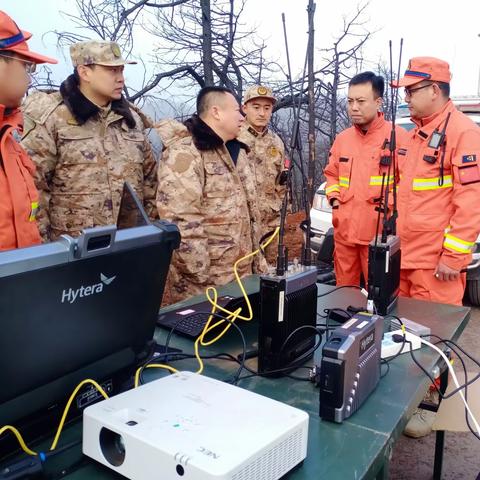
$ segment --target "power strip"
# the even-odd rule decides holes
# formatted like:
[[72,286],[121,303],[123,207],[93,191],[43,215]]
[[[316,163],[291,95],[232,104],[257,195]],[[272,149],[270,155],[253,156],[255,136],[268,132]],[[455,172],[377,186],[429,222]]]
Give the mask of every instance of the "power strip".
[[384,333],[384,338],[382,339],[381,354],[382,359],[394,356],[395,355],[402,350],[401,353],[407,353],[411,350],[415,350],[421,348],[421,340],[415,335],[407,331],[406,334],[406,340],[404,344],[402,349],[402,341],[398,343],[392,339],[393,335],[399,335],[403,337],[402,330],[397,330],[393,331]]
[[[406,330],[416,335],[421,336],[428,336],[431,332],[430,328],[426,326],[413,321],[402,316],[400,319],[404,325]],[[400,329],[401,325],[399,321],[395,318],[391,318],[391,329]]]

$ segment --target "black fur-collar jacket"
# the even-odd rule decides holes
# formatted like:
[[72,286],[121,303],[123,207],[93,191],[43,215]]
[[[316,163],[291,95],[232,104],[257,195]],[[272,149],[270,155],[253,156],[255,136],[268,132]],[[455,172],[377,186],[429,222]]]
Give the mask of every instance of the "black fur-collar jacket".
[[[79,88],[78,81],[72,73],[60,86],[60,93],[65,104],[80,125],[82,125],[92,117],[98,114],[100,108],[85,97]],[[134,128],[136,124],[127,100],[122,95],[121,99],[111,101],[111,110],[125,118],[126,125],[130,128]]]
[[[224,142],[204,121],[200,119],[198,115],[193,115],[190,119],[186,120],[184,124],[192,136],[195,147],[200,151],[208,151],[220,148],[224,145]],[[236,139],[225,142],[225,145],[235,163],[238,157],[239,151],[243,148],[248,153],[250,147]]]

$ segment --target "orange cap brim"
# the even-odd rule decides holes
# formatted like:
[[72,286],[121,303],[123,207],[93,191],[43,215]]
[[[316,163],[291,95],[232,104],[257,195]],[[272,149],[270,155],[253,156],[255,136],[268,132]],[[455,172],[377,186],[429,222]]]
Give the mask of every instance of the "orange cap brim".
[[428,79],[424,78],[414,77],[409,76],[405,76],[396,81],[392,81],[390,85],[394,88],[406,87],[414,85]]
[[33,62],[37,64],[47,63],[52,64],[57,64],[58,60],[28,50],[18,49],[12,48],[8,50],[19,54],[24,58]]
[[56,59],[46,56],[30,51],[26,42],[28,40],[32,37],[31,33],[21,30],[25,40],[20,43],[14,45],[9,48],[5,49],[9,51],[14,52],[20,55],[24,58],[38,64],[45,63],[53,64],[57,64],[58,62]]

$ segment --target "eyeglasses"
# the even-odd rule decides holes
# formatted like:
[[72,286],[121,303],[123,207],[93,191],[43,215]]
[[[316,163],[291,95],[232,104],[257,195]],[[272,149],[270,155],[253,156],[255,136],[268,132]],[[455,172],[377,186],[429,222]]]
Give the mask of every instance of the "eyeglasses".
[[417,91],[430,86],[434,84],[433,83],[429,83],[429,84],[421,86],[422,87],[412,88],[404,88],[404,94],[405,96],[409,96],[411,97],[413,93]]
[[26,60],[17,56],[11,56],[0,54],[0,56],[6,58],[16,60],[25,64],[25,69],[28,74],[32,74],[35,73],[37,64],[28,60]]

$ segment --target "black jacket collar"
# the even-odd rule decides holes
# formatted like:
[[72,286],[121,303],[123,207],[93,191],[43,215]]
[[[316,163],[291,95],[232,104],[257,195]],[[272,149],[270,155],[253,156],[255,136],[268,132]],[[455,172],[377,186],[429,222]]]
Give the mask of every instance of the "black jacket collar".
[[[82,125],[93,116],[97,115],[100,110],[101,109],[85,97],[79,88],[78,81],[72,73],[60,86],[60,92],[65,104],[80,125]],[[114,112],[124,117],[126,123],[129,128],[134,128],[136,124],[127,101],[122,95],[121,99],[112,101],[111,107]]]
[[[184,122],[185,125],[192,136],[195,147],[201,151],[205,151],[214,150],[223,146],[224,146],[224,141],[202,120],[196,114]],[[248,152],[248,146],[236,139],[228,141],[229,146],[233,144],[238,144],[238,149],[243,148]],[[237,151],[237,148],[233,149]]]

